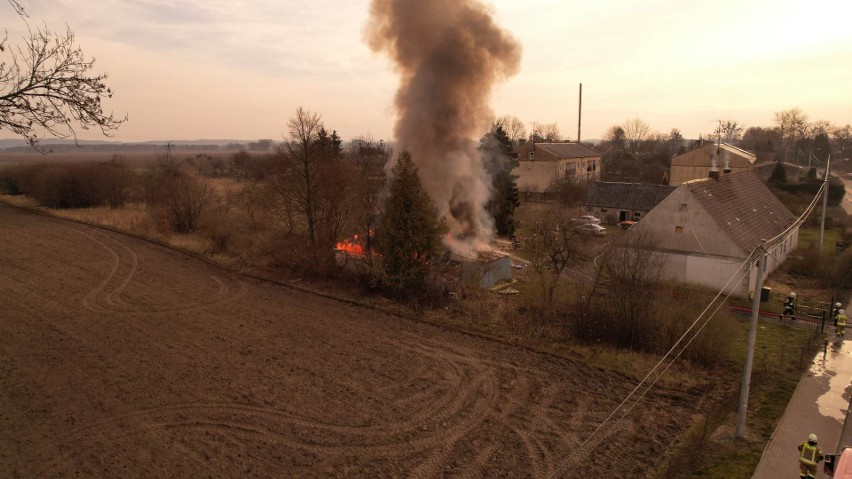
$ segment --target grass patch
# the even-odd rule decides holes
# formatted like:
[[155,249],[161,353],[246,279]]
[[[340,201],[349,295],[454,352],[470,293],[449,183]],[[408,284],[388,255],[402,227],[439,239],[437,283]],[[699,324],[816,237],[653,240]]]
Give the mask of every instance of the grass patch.
[[[816,248],[819,243],[819,228],[800,228],[799,233],[797,250],[805,249]],[[826,229],[825,232],[823,244],[824,249],[828,248],[832,251],[834,250],[836,242],[840,241],[842,238],[841,232],[833,229]]]
[[720,479],[734,477],[750,477],[759,462],[764,448],[784,412],[803,373],[810,364],[812,353],[802,354],[803,349],[808,343],[811,332],[789,329],[777,324],[759,324],[754,359],[746,425],[746,440],[737,440],[735,436],[739,393],[746,354],[749,320],[738,320],[732,344],[730,368],[718,371],[720,398],[696,420],[697,426],[675,446],[672,458],[656,472],[655,479],[692,478]]

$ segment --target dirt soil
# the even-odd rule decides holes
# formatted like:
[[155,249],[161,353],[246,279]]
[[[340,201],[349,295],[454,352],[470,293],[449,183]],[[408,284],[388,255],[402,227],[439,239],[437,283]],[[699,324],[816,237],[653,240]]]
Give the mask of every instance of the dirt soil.
[[[391,477],[548,477],[634,386],[636,382],[571,361],[351,305],[236,275],[184,254],[117,233],[28,213],[0,204],[0,478]],[[569,466],[564,477],[640,478],[662,460],[667,444],[687,427],[695,395],[690,391],[654,391],[591,455]]]

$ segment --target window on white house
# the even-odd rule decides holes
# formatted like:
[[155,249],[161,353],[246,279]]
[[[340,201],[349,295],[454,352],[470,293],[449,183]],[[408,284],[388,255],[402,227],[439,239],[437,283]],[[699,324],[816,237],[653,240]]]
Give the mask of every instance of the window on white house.
[[675,229],[675,233],[678,234],[683,234],[684,230],[685,229],[681,226],[676,226]]

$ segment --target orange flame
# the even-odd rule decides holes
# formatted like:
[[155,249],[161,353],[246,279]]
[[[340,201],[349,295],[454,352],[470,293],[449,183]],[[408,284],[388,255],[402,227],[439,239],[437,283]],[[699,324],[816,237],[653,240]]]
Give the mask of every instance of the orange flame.
[[[364,255],[364,249],[360,243],[353,242],[349,240],[345,240],[337,243],[336,248],[338,251],[345,252],[351,255],[356,256],[360,256]],[[357,234],[355,239],[357,242]]]

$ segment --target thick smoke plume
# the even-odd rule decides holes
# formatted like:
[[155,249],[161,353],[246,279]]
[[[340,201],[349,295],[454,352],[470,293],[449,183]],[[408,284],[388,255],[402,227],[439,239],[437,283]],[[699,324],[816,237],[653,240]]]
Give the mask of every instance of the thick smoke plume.
[[490,196],[490,178],[478,151],[479,137],[488,130],[493,116],[489,101],[494,85],[518,72],[521,58],[521,46],[511,35],[496,25],[489,7],[476,0],[373,0],[366,38],[373,51],[389,54],[401,79],[395,102],[398,117],[395,132],[399,145],[409,151],[420,172],[421,180],[447,221],[451,233],[445,242],[456,253],[471,255],[478,251],[490,249],[489,243],[493,238],[493,223],[485,208]]

